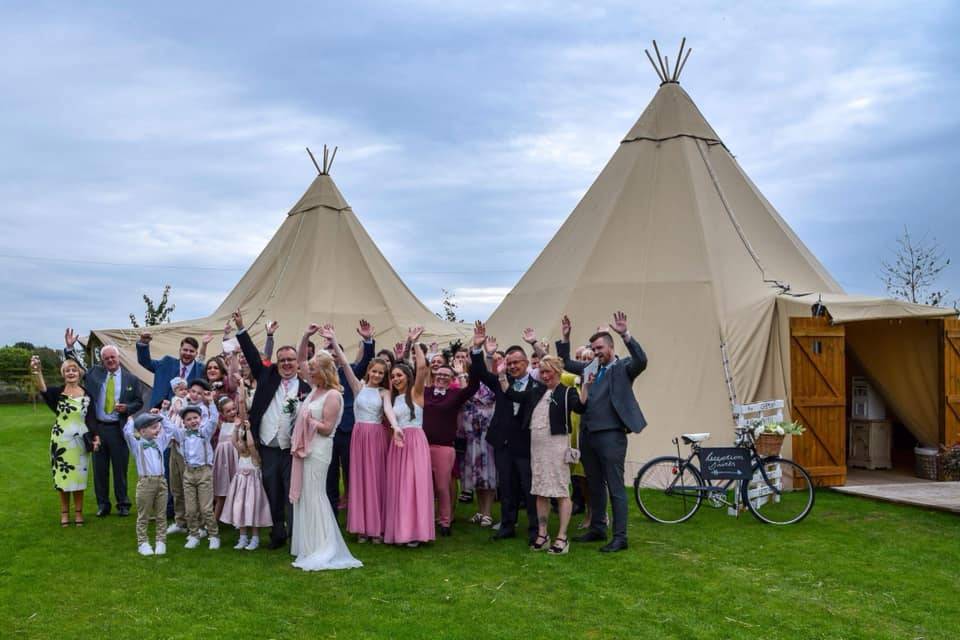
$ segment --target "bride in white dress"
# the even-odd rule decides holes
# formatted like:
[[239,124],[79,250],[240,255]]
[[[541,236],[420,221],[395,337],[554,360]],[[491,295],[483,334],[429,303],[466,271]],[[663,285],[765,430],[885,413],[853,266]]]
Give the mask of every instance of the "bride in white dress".
[[343,414],[343,402],[334,360],[326,351],[319,351],[311,361],[306,361],[306,348],[309,337],[319,330],[318,325],[310,325],[301,342],[299,354],[301,373],[310,383],[313,389],[300,408],[293,433],[291,451],[294,458],[291,474],[290,498],[293,505],[293,518],[291,552],[295,557],[292,566],[307,571],[361,567],[362,563],[353,557],[343,539],[335,516],[326,493],[326,477],[332,457],[334,431]]

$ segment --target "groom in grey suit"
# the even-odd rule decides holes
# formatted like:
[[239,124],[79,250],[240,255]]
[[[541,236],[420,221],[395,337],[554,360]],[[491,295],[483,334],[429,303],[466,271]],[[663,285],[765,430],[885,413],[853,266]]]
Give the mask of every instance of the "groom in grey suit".
[[[582,415],[580,438],[581,459],[587,480],[592,514],[590,530],[575,540],[582,542],[606,540],[606,504],[608,491],[613,509],[613,540],[601,548],[601,552],[615,552],[627,549],[627,499],[624,480],[624,469],[628,432],[639,433],[647,424],[632,390],[633,381],[647,367],[647,357],[639,344],[628,332],[626,314],[617,311],[609,328],[621,336],[630,355],[622,359],[615,355],[613,338],[610,332],[601,330],[591,336],[590,343],[599,365],[593,383],[589,389],[586,412]],[[564,368],[571,373],[582,374],[588,364],[570,359],[570,321],[565,315],[562,320],[562,340],[557,342],[557,353],[564,361]]]

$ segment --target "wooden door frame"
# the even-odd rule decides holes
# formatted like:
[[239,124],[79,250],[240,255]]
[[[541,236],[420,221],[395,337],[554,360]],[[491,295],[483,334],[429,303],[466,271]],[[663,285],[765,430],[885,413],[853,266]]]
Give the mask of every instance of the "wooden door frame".
[[949,370],[947,363],[948,359],[960,360],[960,319],[954,318],[943,318],[941,322],[939,358],[939,436],[940,444],[948,446],[960,441],[960,394],[951,394],[947,387],[948,383],[947,379]]

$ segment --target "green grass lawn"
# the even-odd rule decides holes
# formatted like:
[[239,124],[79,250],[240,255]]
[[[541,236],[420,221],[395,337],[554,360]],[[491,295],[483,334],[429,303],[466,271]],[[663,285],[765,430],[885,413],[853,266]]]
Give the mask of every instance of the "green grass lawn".
[[[286,552],[261,550],[253,553],[231,550],[237,534],[227,531],[221,551],[184,550],[182,536],[171,536],[167,557],[142,558],[135,552],[134,517],[96,519],[91,477],[86,506],[87,527],[61,529],[47,458],[51,414],[45,407],[0,406],[0,464],[2,483],[2,527],[0,531],[0,637],[130,637],[345,638],[371,637],[448,638],[956,638],[960,624],[960,519],[952,515],[873,502],[821,490],[813,513],[801,524],[783,529],[762,525],[748,515],[735,519],[706,507],[685,525],[665,526],[647,522],[631,502],[630,550],[615,555],[598,554],[596,544],[573,545],[568,557],[529,553],[523,539],[492,543],[487,532],[463,522],[471,511],[461,507],[453,536],[419,549],[350,544],[354,554],[366,564],[362,569],[308,574],[292,569]],[[131,495],[136,472],[131,464]]]

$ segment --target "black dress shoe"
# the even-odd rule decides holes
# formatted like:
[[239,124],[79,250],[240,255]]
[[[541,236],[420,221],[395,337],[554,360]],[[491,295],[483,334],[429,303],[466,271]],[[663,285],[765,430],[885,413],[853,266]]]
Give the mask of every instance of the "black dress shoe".
[[448,526],[442,526],[442,524],[439,528],[440,536],[445,537],[450,537],[452,534],[451,528]]
[[286,546],[286,539],[279,539],[275,540],[271,540],[268,546],[268,550],[274,550],[282,548]]
[[511,538],[516,538],[516,533],[514,529],[506,528],[501,528],[490,538],[493,540],[499,540]]
[[600,552],[609,553],[622,551],[627,549],[628,545],[627,540],[623,539],[614,538],[611,542],[604,546],[599,549]]
[[97,509],[96,515],[99,519],[106,516],[109,515],[111,510],[110,506],[102,506]]
[[606,541],[606,535],[589,530],[585,533],[572,539],[576,542],[589,542]]
[[118,516],[123,517],[129,516],[130,512],[130,507],[126,506],[120,506],[122,507],[118,507]]
[[574,504],[571,511],[571,515],[577,515],[585,513],[585,506],[582,504]]

